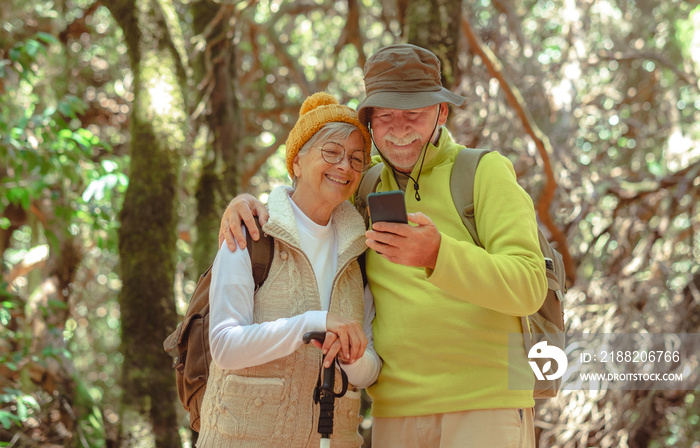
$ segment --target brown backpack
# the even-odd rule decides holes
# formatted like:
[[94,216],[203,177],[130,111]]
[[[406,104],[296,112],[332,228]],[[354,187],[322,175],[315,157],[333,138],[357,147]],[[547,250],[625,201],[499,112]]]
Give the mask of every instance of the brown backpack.
[[[544,341],[563,350],[565,346],[565,331],[563,309],[563,301],[566,290],[564,265],[561,254],[552,247],[538,226],[539,244],[545,259],[548,288],[545,300],[538,312],[529,316],[522,316],[521,320],[525,350],[527,354],[537,342]],[[466,228],[477,246],[484,248],[478,235],[475,221],[473,191],[475,175],[479,160],[491,150],[464,148],[458,154],[452,169],[450,181],[450,189],[453,202]],[[383,162],[371,167],[363,176],[355,200],[355,206],[363,216],[366,224],[370,222],[366,205],[368,194],[376,190],[379,180]],[[536,379],[533,394],[535,399],[556,397],[561,385],[561,378],[552,380],[546,379]],[[549,358],[538,358],[534,360],[543,372],[543,365]]]
[[[166,352],[174,358],[172,366],[175,370],[178,395],[183,406],[190,416],[190,425],[193,430],[199,431],[200,425],[200,410],[206,388],[211,360],[209,337],[209,292],[211,281],[211,266],[200,277],[191,298],[183,320],[172,334],[165,339],[163,346]],[[246,238],[247,246],[251,259],[256,291],[263,283],[267,277],[273,256],[274,246],[272,237],[260,232],[261,238],[256,242],[247,234]]]

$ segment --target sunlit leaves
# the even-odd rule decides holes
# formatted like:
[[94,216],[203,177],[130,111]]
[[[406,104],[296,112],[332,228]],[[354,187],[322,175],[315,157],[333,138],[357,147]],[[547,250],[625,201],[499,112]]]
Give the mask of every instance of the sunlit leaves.
[[123,172],[114,170],[117,164],[110,160],[106,160],[101,163],[106,174],[102,175],[91,181],[83,193],[82,200],[89,203],[93,198],[98,201],[108,198],[113,190],[117,190],[120,194],[125,192],[125,189],[128,185],[128,179]]
[[[61,67],[72,45],[62,46],[56,38],[42,31],[16,42],[0,62],[0,156],[0,191],[0,213],[11,203],[33,213],[52,213],[42,233],[37,226],[34,233],[26,226],[14,231],[10,249],[4,251],[4,261],[9,270],[22,266],[34,267],[29,258],[34,249],[45,247],[45,258],[57,257],[61,250],[57,236],[64,232],[86,239],[91,247],[97,245],[110,249],[115,247],[116,209],[126,178],[121,170],[112,173],[120,159],[110,154],[111,147],[100,139],[101,128],[83,126],[83,122],[91,113],[90,106],[82,95],[85,90],[77,71],[62,72]],[[29,354],[31,333],[22,330],[24,306],[12,308],[13,299],[3,300],[0,316],[0,338],[15,341],[17,351],[3,352],[0,362],[3,366],[17,370],[17,375],[25,376]],[[7,392],[0,399],[0,420],[4,426],[25,424],[35,414],[38,395],[11,394]],[[58,331],[51,317],[69,312],[67,302],[50,297],[46,302],[36,304],[37,316],[50,322],[47,332]],[[72,356],[64,345],[48,345],[31,355],[38,364],[49,358],[59,358],[64,362]],[[86,59],[93,68],[106,66],[105,60],[114,56],[115,52],[105,54],[105,48],[96,46]],[[80,197],[94,179],[105,179],[105,186],[99,195],[96,190],[88,202]],[[28,296],[27,285],[36,290],[37,285],[22,276],[13,280],[12,289]],[[3,216],[0,227],[6,228],[13,222]],[[51,205],[49,210],[35,208],[43,202]],[[110,252],[106,251],[100,262],[105,266]],[[11,290],[7,284],[2,284],[2,291]],[[109,175],[116,176],[114,183],[109,181]],[[123,97],[128,94],[121,83]],[[34,269],[30,275],[38,274],[40,270]],[[12,327],[19,328],[17,332],[9,331]],[[110,166],[106,157],[114,159]],[[37,241],[49,243],[36,246]],[[22,316],[13,322],[14,316]]]
[[[634,2],[627,0],[534,0],[507,2],[463,2],[463,9],[521,91],[538,124],[553,142],[555,169],[560,182],[554,213],[567,232],[586,287],[576,299],[605,302],[606,310],[622,301],[629,303],[646,294],[652,296],[639,321],[655,325],[674,314],[668,312],[690,277],[697,273],[700,248],[697,237],[697,193],[700,183],[658,186],[660,182],[677,180],[673,173],[697,161],[700,136],[700,99],[697,82],[700,64],[700,7],[680,0]],[[128,181],[125,171],[129,159],[121,157],[129,139],[128,118],[132,108],[134,75],[129,68],[123,34],[103,5],[85,18],[85,31],[67,37],[64,44],[51,35],[29,31],[11,42],[0,63],[0,74],[5,90],[0,102],[0,160],[9,173],[0,181],[3,191],[0,208],[10,202],[29,208],[34,200],[44,198],[62,207],[66,231],[85,240],[86,262],[81,266],[71,304],[75,304],[62,336],[71,344],[77,369],[84,373],[97,397],[109,403],[118,378],[120,313],[112,298],[122,285],[114,265],[116,215]],[[352,44],[334,51],[348,15],[346,2],[264,0],[236,3],[240,16],[231,27],[232,35],[210,37],[231,40],[241,85],[236,86],[245,122],[245,141],[252,151],[242,158],[247,163],[261,152],[278,151],[249,183],[262,191],[287,178],[283,143],[308,89],[326,89],[353,107],[364,95],[359,53]],[[516,161],[519,178],[535,194],[541,178],[541,167],[532,144],[503,97],[503,91],[468,47],[460,50],[461,81],[456,88],[470,99],[464,107],[451,111],[451,128],[460,142],[494,147]],[[401,39],[395,1],[361,0],[359,17],[365,55]],[[52,30],[61,30],[81,16],[92,0],[69,0],[61,9],[52,2],[12,2],[23,13],[5,20],[3,29],[13,37],[25,28],[27,15],[49,21]],[[6,263],[19,261],[33,248],[27,227],[15,231],[16,252],[6,254]],[[698,414],[675,413],[676,427],[698,423]],[[0,301],[0,326],[16,311]],[[19,359],[1,358],[2,364],[17,369]],[[201,166],[199,151],[186,163],[191,167]],[[102,417],[95,413],[86,424],[96,428]],[[681,439],[674,433],[665,438],[669,447]],[[0,228],[8,228],[11,220],[0,217]],[[104,142],[112,143],[116,154],[110,153]],[[183,259],[191,253],[181,249]]]
[[686,19],[679,18],[676,23],[676,38],[679,43],[685,59],[694,65],[696,73],[700,70],[700,35],[697,31],[700,27],[700,4],[692,10]]
[[[38,66],[36,60],[40,53],[46,54],[46,48],[39,40],[29,39],[27,41],[17,43],[9,52],[9,59],[14,63],[14,67],[20,75],[22,79],[33,80],[37,74]],[[44,43],[48,40],[49,44],[53,38],[45,32],[39,36]],[[52,39],[47,39],[47,36]]]
[[4,156],[0,155],[0,159],[7,166],[7,177],[1,181],[9,191],[8,195],[0,200],[6,200],[5,204],[18,203],[28,210],[30,201],[41,196],[44,190],[54,184],[63,184],[66,179],[71,180],[74,186],[79,186],[83,181],[85,169],[89,169],[96,145],[104,149],[106,145],[102,144],[97,137],[87,130],[80,128],[72,130],[66,122],[84,110],[84,103],[75,97],[68,97],[58,103],[56,109],[48,109],[41,113],[33,114],[34,107],[27,109],[27,114],[12,126],[9,133],[0,137],[0,141],[10,149]]
[[[39,92],[45,76],[33,70],[30,77],[24,67],[34,68],[48,54],[40,42],[57,43],[56,39],[45,33],[38,33],[36,38],[15,44],[13,48],[16,61],[19,65],[11,65],[19,76],[14,80],[26,94],[22,96],[12,95],[11,90],[3,94],[3,106],[0,110],[0,132],[0,144],[8,149],[0,154],[0,160],[6,168],[5,177],[0,180],[6,193],[0,199],[0,210],[13,202],[28,211],[32,201],[44,197],[50,190],[53,196],[60,195],[63,199],[55,202],[55,213],[66,216],[68,221],[75,219],[95,224],[96,218],[91,215],[81,215],[78,209],[71,219],[70,203],[80,197],[89,182],[107,174],[104,165],[92,161],[98,153],[110,150],[110,146],[89,130],[81,127],[79,117],[86,112],[87,105],[82,99],[74,95],[65,95],[52,105]],[[105,180],[105,187],[110,189],[126,183],[125,176],[119,172],[113,182],[108,176]],[[105,216],[99,224],[115,222],[113,217]],[[104,196],[104,191],[96,198],[99,202]],[[103,207],[104,212],[112,207]]]
[[2,406],[0,409],[0,424],[6,429],[10,429],[12,425],[20,426],[22,422],[26,421],[28,417],[38,411],[40,407],[38,403],[34,397],[21,391],[21,390],[5,387],[0,394],[0,405],[11,405],[8,407]]

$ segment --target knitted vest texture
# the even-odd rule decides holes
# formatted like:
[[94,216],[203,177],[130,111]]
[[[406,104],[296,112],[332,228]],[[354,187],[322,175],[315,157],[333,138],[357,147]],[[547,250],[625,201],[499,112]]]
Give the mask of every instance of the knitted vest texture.
[[[321,351],[310,345],[303,345],[290,355],[262,365],[238,370],[222,370],[213,362],[201,413],[201,430],[197,444],[198,448],[219,447],[243,448],[264,447],[287,447],[292,448],[319,447],[320,435],[316,432],[319,410],[312,400],[321,361]],[[271,218],[262,230],[275,238],[274,256],[267,280],[254,296],[254,323],[261,323],[294,316],[308,311],[320,309],[320,299],[312,266],[299,246],[294,217],[287,201],[288,190],[278,188],[271,194],[268,206]],[[363,286],[357,258],[364,248],[362,220],[349,203],[344,203],[334,211],[333,220],[338,238],[338,269],[333,284],[329,312],[361,322],[363,318]],[[334,447],[359,447],[363,441],[357,430],[359,423],[360,391],[351,385],[346,396],[335,401],[334,431],[331,439]],[[336,375],[336,390],[340,390],[340,375]]]

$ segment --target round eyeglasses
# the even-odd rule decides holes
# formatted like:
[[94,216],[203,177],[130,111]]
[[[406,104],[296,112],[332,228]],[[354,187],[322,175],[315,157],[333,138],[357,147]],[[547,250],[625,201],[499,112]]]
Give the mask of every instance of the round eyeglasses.
[[[334,142],[327,142],[320,147],[323,160],[328,163],[334,165],[340,163],[345,157],[346,150],[341,144]],[[350,153],[348,158],[351,168],[356,171],[361,173],[367,169],[368,163],[363,150],[355,150]]]

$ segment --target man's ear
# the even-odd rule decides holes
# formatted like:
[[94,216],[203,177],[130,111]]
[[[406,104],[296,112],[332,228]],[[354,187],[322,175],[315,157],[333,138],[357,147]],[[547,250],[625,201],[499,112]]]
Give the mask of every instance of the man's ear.
[[446,124],[449,111],[449,107],[447,103],[444,102],[440,104],[440,109],[438,121],[438,126],[442,126]]

